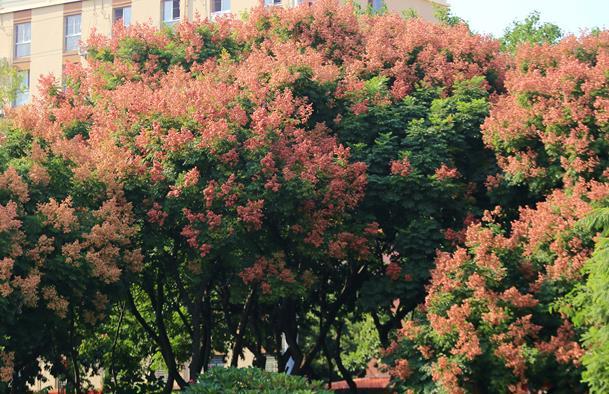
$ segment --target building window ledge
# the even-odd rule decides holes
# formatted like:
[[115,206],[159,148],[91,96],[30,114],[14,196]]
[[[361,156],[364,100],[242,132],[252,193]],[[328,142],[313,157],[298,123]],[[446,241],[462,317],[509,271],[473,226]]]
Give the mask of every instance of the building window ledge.
[[211,13],[211,20],[214,20],[221,17],[226,16],[231,14],[231,11],[229,10],[224,10],[220,11],[216,11]]

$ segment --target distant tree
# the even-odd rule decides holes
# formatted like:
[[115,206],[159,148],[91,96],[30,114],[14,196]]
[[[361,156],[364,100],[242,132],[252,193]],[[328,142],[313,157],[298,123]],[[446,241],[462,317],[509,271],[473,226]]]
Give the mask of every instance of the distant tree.
[[504,35],[501,40],[503,50],[511,52],[515,52],[518,46],[524,43],[536,44],[551,43],[555,43],[564,35],[559,26],[548,22],[541,23],[540,13],[535,11],[530,14],[522,21],[514,21],[511,26],[506,29]]
[[0,114],[2,114],[2,110],[14,100],[19,90],[21,83],[17,70],[3,57],[0,61]]
[[450,7],[438,5],[434,5],[434,15],[437,20],[443,24],[450,26],[454,26],[462,24],[467,26],[467,23],[461,18],[453,14]]
[[369,361],[373,358],[377,358],[380,356],[381,348],[379,337],[373,320],[371,316],[366,313],[361,320],[355,321],[346,321],[345,326],[346,335],[344,336],[343,343],[344,363],[345,367],[352,371],[363,373],[365,370]]
[[107,318],[97,326],[95,332],[83,340],[78,350],[80,361],[96,373],[103,374],[104,382],[104,390],[116,394],[150,394],[162,392],[163,380],[155,376],[155,371],[164,368],[158,348],[153,341],[141,340],[146,337],[146,333],[129,312],[126,303],[122,302],[114,305]]
[[418,12],[413,8],[408,8],[402,11],[402,16],[406,19],[411,19],[419,17]]

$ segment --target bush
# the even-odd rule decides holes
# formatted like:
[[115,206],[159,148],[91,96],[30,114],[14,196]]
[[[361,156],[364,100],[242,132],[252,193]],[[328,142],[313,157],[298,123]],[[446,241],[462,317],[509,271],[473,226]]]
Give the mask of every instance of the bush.
[[255,368],[213,368],[201,375],[197,383],[187,388],[185,392],[190,394],[199,393],[248,393],[252,392],[261,393],[298,393],[302,394],[313,393],[330,393],[330,391],[324,390],[321,382],[308,382],[305,378],[298,376],[292,376],[281,373],[274,373]]

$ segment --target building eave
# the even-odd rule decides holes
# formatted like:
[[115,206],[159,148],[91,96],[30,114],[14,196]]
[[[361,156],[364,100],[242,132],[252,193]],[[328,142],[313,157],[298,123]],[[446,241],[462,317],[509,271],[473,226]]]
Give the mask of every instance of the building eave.
[[442,6],[447,7],[449,6],[449,2],[446,0],[426,0],[429,1],[431,3]]
[[81,0],[0,0],[0,14],[5,14],[13,12],[39,8],[58,5],[75,2]]

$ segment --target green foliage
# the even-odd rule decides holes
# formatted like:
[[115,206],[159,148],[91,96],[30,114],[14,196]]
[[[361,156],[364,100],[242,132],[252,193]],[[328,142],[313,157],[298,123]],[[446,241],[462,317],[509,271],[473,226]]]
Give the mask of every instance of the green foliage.
[[2,58],[0,61],[0,113],[2,108],[10,104],[15,98],[20,89],[21,81],[18,75],[18,71],[9,63],[7,59]]
[[503,50],[514,53],[520,45],[525,43],[534,44],[555,43],[562,38],[563,33],[559,26],[548,22],[541,23],[539,12],[535,11],[530,14],[522,21],[514,21],[511,27],[507,28],[501,40]]
[[308,394],[318,393],[322,394],[331,392],[323,389],[321,383],[315,382],[308,382],[305,378],[298,376],[292,376],[281,373],[274,373],[255,368],[221,368],[213,368],[201,375],[197,383],[190,386],[185,390],[185,394],[213,394],[224,393],[229,394],[262,393],[285,393]]
[[575,324],[585,330],[583,336],[583,343],[586,353],[581,360],[585,368],[582,375],[583,381],[589,384],[591,393],[605,393],[609,391],[609,208],[603,207],[595,210],[587,217],[580,221],[581,227],[602,232],[597,239],[594,252],[584,269],[588,276],[585,282],[574,291],[572,297],[567,299],[568,312],[572,315]]
[[453,26],[461,24],[466,24],[466,22],[461,18],[453,14],[452,13],[450,7],[439,5],[434,4],[435,9],[434,14],[435,18],[441,23],[445,24],[449,26]]
[[418,13],[417,12],[414,8],[407,8],[406,10],[402,11],[402,16],[406,19],[411,19],[419,17]]
[[368,363],[371,359],[379,357],[381,350],[381,345],[377,331],[372,317],[367,313],[361,321],[347,321],[345,326],[342,343],[342,357],[344,366],[349,370],[361,373],[365,371]]
[[[479,207],[489,206],[482,186],[487,174],[497,172],[493,156],[483,146],[479,132],[480,125],[488,113],[488,93],[483,89],[484,77],[478,77],[456,83],[451,94],[443,96],[440,90],[421,87],[395,105],[389,106],[374,106],[365,114],[345,116],[338,128],[339,137],[352,151],[355,159],[367,162],[369,175],[367,193],[361,210],[374,218],[385,231],[381,246],[387,253],[394,252],[401,256],[402,274],[410,277],[411,281],[393,281],[386,277],[364,284],[362,303],[366,310],[378,310],[378,304],[385,304],[388,311],[390,304],[383,300],[400,298],[407,304],[415,304],[423,300],[424,288],[436,250],[445,242],[441,231],[447,228],[460,229],[468,212],[480,214]],[[413,171],[406,177],[392,175],[387,163],[407,157]],[[387,91],[382,77],[374,77],[364,83],[367,94],[380,95]],[[434,172],[443,164],[456,168],[460,174],[457,178],[438,180]],[[467,189],[470,183],[479,184],[475,189]]]
[[141,327],[128,312],[124,304],[117,304],[110,313],[107,319],[97,326],[95,335],[85,338],[79,348],[80,357],[82,362],[91,366],[92,370],[99,372],[104,371],[104,386],[106,390],[115,394],[130,394],[159,393],[162,388],[162,381],[156,377],[154,373],[160,357],[154,342],[142,340],[147,335]]

